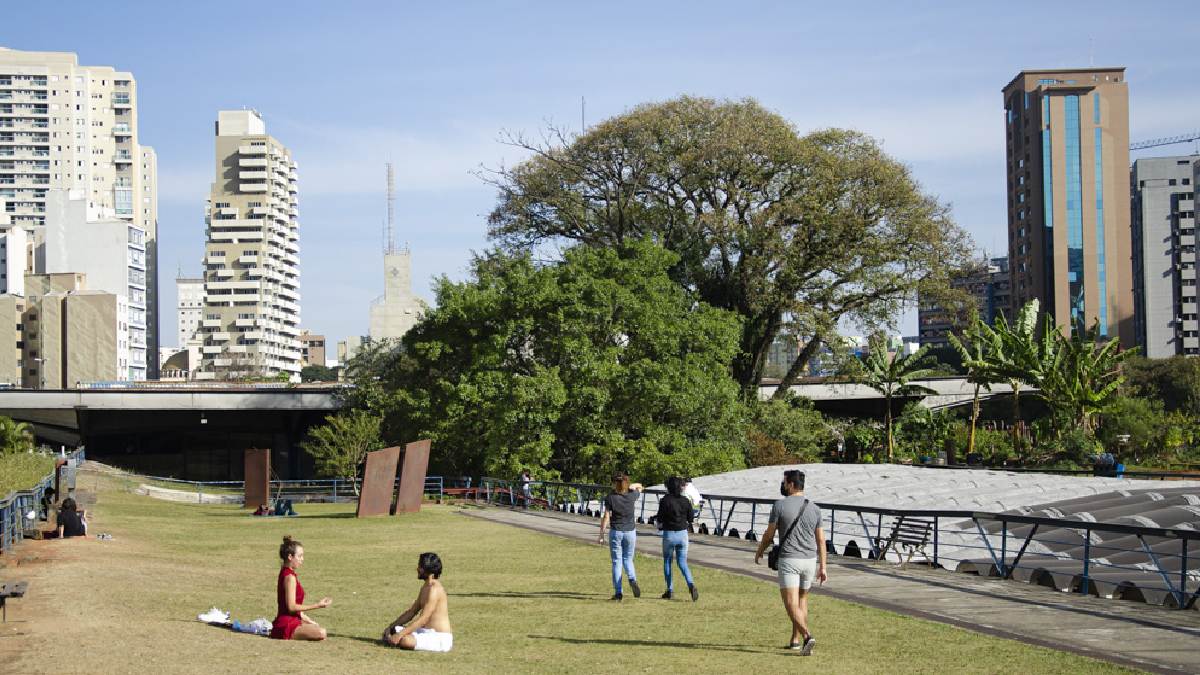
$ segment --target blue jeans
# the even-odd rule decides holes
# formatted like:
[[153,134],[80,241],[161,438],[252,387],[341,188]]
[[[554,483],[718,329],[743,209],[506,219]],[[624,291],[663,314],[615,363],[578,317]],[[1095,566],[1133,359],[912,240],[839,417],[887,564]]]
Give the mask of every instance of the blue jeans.
[[670,531],[665,529],[662,533],[662,545],[664,572],[667,590],[673,591],[673,573],[672,557],[678,565],[689,587],[693,586],[693,578],[687,564],[688,534],[686,530]]
[[636,574],[633,561],[636,542],[636,530],[623,531],[615,530],[610,530],[609,546],[612,565],[612,581],[615,594],[622,594],[622,565],[630,581],[636,582]]

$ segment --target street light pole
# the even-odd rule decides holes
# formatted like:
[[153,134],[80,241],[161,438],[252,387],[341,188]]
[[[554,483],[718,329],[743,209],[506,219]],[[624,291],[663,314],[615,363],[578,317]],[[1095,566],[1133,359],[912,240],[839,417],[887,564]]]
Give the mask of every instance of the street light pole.
[[34,358],[33,360],[37,362],[39,365],[38,369],[40,385],[39,387],[40,391],[45,389],[45,373],[44,371],[46,359],[44,358]]

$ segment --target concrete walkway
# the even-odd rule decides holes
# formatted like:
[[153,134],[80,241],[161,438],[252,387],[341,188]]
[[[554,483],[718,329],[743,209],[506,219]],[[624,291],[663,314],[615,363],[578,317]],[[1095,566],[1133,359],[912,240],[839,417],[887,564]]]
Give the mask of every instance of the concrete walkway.
[[[816,592],[847,601],[948,624],[983,633],[1088,656],[1153,672],[1168,673],[1200,673],[1200,612],[1172,610],[1139,603],[1060,593],[1043,587],[915,566],[899,570],[893,565],[831,555],[828,581]],[[485,508],[463,512],[470,516],[586,542],[594,542],[599,524],[596,519],[554,512]],[[774,573],[765,567],[752,564],[756,544],[729,537],[692,536],[688,564],[704,566],[774,582]],[[640,545],[641,553],[657,557],[658,546]],[[658,536],[652,528],[642,527],[639,532],[645,536]]]

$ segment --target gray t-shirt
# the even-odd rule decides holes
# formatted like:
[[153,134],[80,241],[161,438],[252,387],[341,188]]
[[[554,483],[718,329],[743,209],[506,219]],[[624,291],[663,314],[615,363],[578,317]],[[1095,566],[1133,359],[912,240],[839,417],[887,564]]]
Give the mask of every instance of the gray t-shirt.
[[801,495],[794,495],[776,501],[773,505],[768,523],[775,523],[778,535],[781,540],[797,517],[800,517],[803,509],[802,521],[796,524],[786,541],[781,541],[780,558],[817,559],[816,531],[821,525],[821,514],[818,506]]

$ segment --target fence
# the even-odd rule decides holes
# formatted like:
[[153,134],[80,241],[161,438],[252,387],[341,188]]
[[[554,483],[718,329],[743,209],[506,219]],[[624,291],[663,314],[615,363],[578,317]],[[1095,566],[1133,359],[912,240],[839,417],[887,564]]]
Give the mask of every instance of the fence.
[[[357,499],[357,489],[361,484],[361,479],[306,479],[302,480],[271,480],[269,492],[273,499],[288,499],[313,502],[320,501],[334,502],[351,501]],[[144,480],[162,484],[181,491],[196,492],[197,502],[203,502],[206,495],[219,494],[229,495],[233,501],[239,501],[244,491],[244,481],[189,481],[169,477],[147,476]],[[448,482],[453,487],[458,481],[447,481],[441,476],[426,476],[423,493],[439,499],[443,498]],[[399,477],[395,483],[399,486]]]
[[[13,545],[24,538],[26,529],[35,526],[41,513],[41,502],[47,489],[54,485],[57,467],[28,489],[14,491],[0,499],[0,553],[9,553]],[[62,475],[62,490],[69,495],[74,488],[74,471],[76,466],[86,458],[82,448],[64,456],[68,461]],[[31,511],[35,513],[33,520],[27,517]]]
[[[930,553],[921,551],[931,566],[1010,579],[1014,578],[1067,591],[1111,597],[1127,597],[1178,608],[1192,608],[1200,595],[1200,540],[1200,531],[963,510],[904,510],[820,502],[827,549],[830,553],[878,560],[883,545],[902,519],[930,522]],[[603,499],[612,489],[602,485],[540,481],[524,483],[484,477],[475,496],[492,505],[540,505],[552,510],[599,517]],[[757,541],[766,529],[773,499],[707,494],[696,526],[699,533]],[[665,490],[646,489],[638,502],[637,522],[649,523]]]

